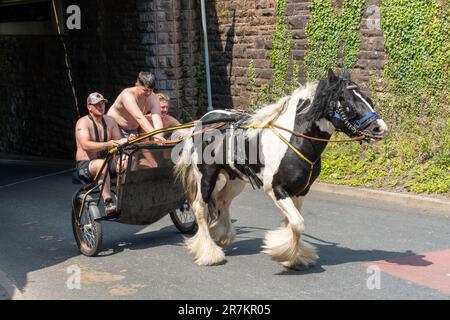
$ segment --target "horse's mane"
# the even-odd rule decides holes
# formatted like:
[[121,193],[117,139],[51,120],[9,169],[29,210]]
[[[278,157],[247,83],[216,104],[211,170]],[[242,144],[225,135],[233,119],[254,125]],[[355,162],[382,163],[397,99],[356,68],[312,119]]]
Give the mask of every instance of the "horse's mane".
[[[291,96],[287,96],[280,99],[277,102],[260,108],[255,111],[246,122],[246,125],[253,127],[257,127],[262,128],[269,124],[274,122],[279,116],[285,112],[289,105],[293,99],[297,104],[299,99],[312,99],[315,94],[314,92],[318,90],[318,82],[310,82],[295,90]],[[307,114],[314,113],[315,111],[308,107]]]
[[338,93],[344,88],[344,82],[340,79],[331,86],[327,78],[320,80],[315,92],[314,98],[310,107],[309,107],[308,111],[300,115],[305,122],[316,121],[326,116],[333,102],[337,101]]
[[288,107],[289,97],[284,97],[279,100],[275,103],[269,105],[256,110],[246,122],[246,125],[257,128],[255,127],[263,128],[269,124],[277,119],[286,109]]
[[[256,110],[244,124],[252,128],[263,128],[269,124],[274,122],[286,111],[289,106],[294,104],[298,106],[300,100],[304,100],[308,99],[312,100],[311,105],[301,112],[297,113],[297,117],[301,117],[302,121],[309,122],[318,120],[326,116],[333,101],[337,99],[338,94],[345,84],[340,79],[333,84],[332,85],[326,77],[318,82],[310,82],[297,89],[291,96],[283,97],[275,103],[266,106]],[[247,134],[249,138],[250,138],[257,134],[258,130],[250,130]]]

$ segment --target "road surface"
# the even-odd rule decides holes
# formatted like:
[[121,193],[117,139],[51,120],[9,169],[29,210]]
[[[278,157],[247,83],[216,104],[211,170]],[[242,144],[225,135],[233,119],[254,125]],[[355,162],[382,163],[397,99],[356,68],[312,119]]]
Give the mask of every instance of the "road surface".
[[[0,269],[19,289],[26,299],[185,299],[190,300],[209,299],[287,299],[450,299],[450,218],[441,212],[424,208],[401,207],[387,203],[356,201],[349,195],[345,197],[322,193],[311,193],[305,202],[303,212],[306,223],[306,232],[304,239],[317,247],[320,257],[316,266],[304,271],[289,271],[260,252],[265,232],[278,227],[282,219],[281,213],[264,193],[247,189],[234,203],[231,210],[237,233],[236,242],[226,248],[227,264],[215,267],[196,267],[183,245],[183,237],[175,228],[168,217],[149,227],[128,226],[115,223],[104,223],[104,251],[100,257],[92,258],[81,256],[76,247],[70,224],[70,203],[72,194],[80,186],[71,184],[71,174],[62,172],[72,167],[66,164],[0,160]],[[0,299],[4,294],[0,288]]]

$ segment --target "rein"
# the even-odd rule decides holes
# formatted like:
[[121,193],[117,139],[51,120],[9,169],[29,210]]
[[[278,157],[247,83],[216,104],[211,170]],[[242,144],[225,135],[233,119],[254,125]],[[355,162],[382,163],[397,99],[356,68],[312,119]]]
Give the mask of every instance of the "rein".
[[[150,145],[168,145],[177,144],[193,137],[213,130],[219,129],[225,125],[227,123],[223,122],[219,122],[210,126],[211,127],[203,128],[202,130],[194,132],[190,135],[181,139],[175,140],[154,141],[150,141],[141,144]],[[173,130],[170,130],[166,132],[170,132]]]
[[325,139],[313,137],[306,135],[302,133],[285,128],[276,124],[271,124],[264,127],[254,126],[245,126],[242,128],[247,129],[271,129],[276,128],[292,134],[298,137],[302,137],[313,141],[324,142],[338,143],[339,142],[354,142],[361,141],[365,139],[365,136],[359,136],[354,138],[348,139]]
[[[310,168],[307,181],[304,187],[300,193],[303,193],[311,184],[312,177],[315,166],[318,161],[312,161],[299,150],[296,148],[275,129],[278,129],[290,133],[295,136],[304,138],[309,140],[321,142],[331,142],[335,143],[342,142],[350,142],[361,141],[367,138],[364,132],[356,132],[352,130],[355,134],[360,133],[364,134],[353,138],[347,139],[325,139],[313,137],[303,134],[303,133],[291,130],[273,123],[269,123],[268,125],[262,127],[257,125],[244,126],[243,129],[269,129],[284,143],[295,153],[302,159],[309,164]],[[352,128],[357,129],[352,126]]]
[[365,139],[365,136],[359,136],[354,138],[348,139],[325,139],[313,137],[304,134],[296,131],[290,130],[281,126],[274,124],[270,126],[284,131],[285,131],[294,135],[298,137],[302,137],[309,140],[321,142],[329,142],[333,143],[346,142],[352,142],[361,141]]

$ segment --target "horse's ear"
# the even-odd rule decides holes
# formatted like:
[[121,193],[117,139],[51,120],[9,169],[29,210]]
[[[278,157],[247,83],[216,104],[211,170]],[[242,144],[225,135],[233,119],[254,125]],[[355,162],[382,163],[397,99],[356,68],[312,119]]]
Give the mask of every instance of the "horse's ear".
[[349,71],[347,70],[349,69],[344,69],[343,78],[345,80],[351,80],[351,76]]
[[330,84],[333,83],[337,82],[338,78],[335,74],[331,68],[329,69],[328,70],[328,81]]

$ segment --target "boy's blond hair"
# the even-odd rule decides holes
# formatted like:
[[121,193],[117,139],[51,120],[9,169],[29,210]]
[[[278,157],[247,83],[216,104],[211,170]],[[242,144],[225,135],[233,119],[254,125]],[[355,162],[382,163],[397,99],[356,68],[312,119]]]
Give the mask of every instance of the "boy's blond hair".
[[170,97],[169,97],[162,93],[158,93],[157,96],[159,98],[160,102],[161,100],[166,101],[170,101]]

